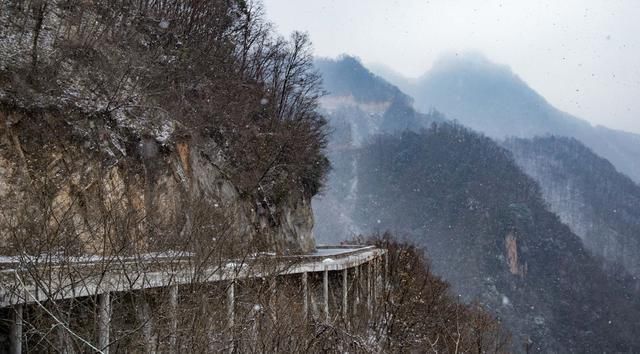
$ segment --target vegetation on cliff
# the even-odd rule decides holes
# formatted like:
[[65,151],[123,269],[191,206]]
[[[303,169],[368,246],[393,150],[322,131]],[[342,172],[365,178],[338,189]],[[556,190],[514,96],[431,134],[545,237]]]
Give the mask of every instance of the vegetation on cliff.
[[[229,258],[244,260],[261,252],[296,253],[314,250],[310,198],[320,190],[329,165],[324,153],[327,131],[325,119],[315,111],[321,83],[313,69],[310,42],[306,34],[294,33],[288,40],[275,35],[256,2],[215,0],[161,1],[119,1],[13,0],[0,3],[0,251],[2,267],[24,275],[37,286],[37,295],[54,300],[69,292],[91,295],[99,289],[117,289],[110,302],[116,317],[108,324],[112,329],[111,349],[141,351],[139,338],[153,336],[157,348],[166,348],[173,339],[167,336],[172,325],[167,315],[170,286],[142,292],[138,286],[150,269],[166,269],[181,266],[195,270],[196,277],[180,288],[179,347],[197,351],[228,346],[226,339],[214,335],[217,314],[213,311],[228,284],[205,284],[201,279],[205,273],[228,269]],[[24,302],[25,348],[35,351],[58,349],[87,352],[98,334],[98,296],[80,296],[65,300],[33,303],[19,276],[7,295]],[[116,287],[108,282],[111,275],[124,273],[134,277]],[[2,309],[1,315],[5,327],[13,310]],[[154,328],[147,326],[151,308]],[[6,339],[4,326],[0,339]]]
[[[257,247],[296,251],[314,248],[311,240],[276,241],[281,235],[269,235],[269,230],[280,229],[285,219],[308,208],[310,197],[320,190],[329,164],[323,153],[327,133],[325,120],[316,111],[320,79],[313,69],[309,38],[296,32],[287,40],[274,35],[270,25],[263,19],[259,3],[240,1],[48,1],[12,1],[3,2],[0,12],[0,113],[2,141],[0,181],[9,191],[3,201],[16,205],[29,198],[36,198],[41,209],[33,214],[51,215],[60,220],[67,210],[81,218],[64,226],[73,234],[96,234],[96,225],[82,231],[82,224],[92,224],[91,219],[104,220],[115,205],[106,199],[118,199],[119,216],[134,224],[146,223],[143,229],[127,232],[139,234],[116,243],[135,244],[142,238],[149,249],[163,248],[176,234],[183,235],[203,225],[192,225],[197,218],[194,205],[215,215],[222,204],[236,210],[230,214],[221,213],[220,219],[247,218],[238,224],[254,224],[255,233],[235,224],[234,234],[252,234]],[[5,219],[16,237],[3,237],[4,247],[21,247],[14,221]],[[306,225],[309,240],[312,218],[298,222]],[[73,249],[90,253],[85,241]],[[49,218],[43,224],[64,224]]]

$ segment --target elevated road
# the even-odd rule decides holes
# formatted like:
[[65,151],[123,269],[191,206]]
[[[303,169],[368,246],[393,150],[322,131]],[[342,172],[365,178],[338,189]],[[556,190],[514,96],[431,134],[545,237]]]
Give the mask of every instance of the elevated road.
[[[47,311],[42,302],[92,296],[96,296],[97,326],[97,344],[77,337],[96,352],[108,353],[111,341],[111,294],[131,292],[154,288],[168,288],[170,314],[170,338],[169,347],[176,352],[177,317],[180,286],[197,283],[226,282],[226,300],[228,328],[233,328],[235,323],[235,292],[237,280],[253,278],[276,278],[282,276],[299,274],[304,317],[309,317],[310,301],[314,298],[309,282],[321,280],[322,294],[320,302],[324,321],[330,321],[330,272],[339,272],[339,277],[333,277],[334,286],[341,288],[340,305],[336,306],[346,324],[349,320],[349,304],[357,306],[362,296],[369,314],[379,294],[378,284],[388,284],[386,250],[368,246],[319,246],[313,254],[290,256],[279,256],[264,253],[237,259],[224,260],[216,263],[199,261],[195,255],[172,252],[143,254],[135,257],[120,257],[104,258],[96,256],[58,259],[54,256],[48,257],[44,263],[41,258],[13,257],[0,257],[0,308],[8,308],[10,328],[10,353],[22,352],[24,307],[35,306]],[[353,299],[349,300],[349,282],[363,285],[355,294]],[[152,320],[145,318],[145,333],[151,333]],[[68,330],[67,326],[49,313],[58,323],[58,329]],[[309,277],[309,273],[319,273],[323,276]],[[147,343],[150,348],[153,340],[146,338]],[[380,272],[382,261],[384,257],[384,271]],[[233,344],[233,334],[228,340]]]
[[136,257],[103,259],[99,257],[91,257],[49,261],[36,264],[22,258],[6,257],[0,259],[0,308],[21,304],[96,295],[113,292],[122,292],[184,284],[214,282],[256,277],[265,277],[342,270],[365,264],[384,255],[387,251],[371,246],[318,246],[314,254],[290,256],[257,255],[240,259],[227,260],[216,264],[199,264],[197,260],[190,256],[175,253],[149,254]]

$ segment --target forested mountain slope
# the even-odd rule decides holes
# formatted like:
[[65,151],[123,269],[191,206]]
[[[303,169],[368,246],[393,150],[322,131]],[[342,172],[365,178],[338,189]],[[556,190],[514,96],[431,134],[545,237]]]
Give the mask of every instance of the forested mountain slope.
[[527,139],[509,139],[504,144],[513,154],[517,163],[524,171],[538,182],[545,200],[549,206],[584,242],[585,246],[611,263],[616,263],[622,266],[636,277],[640,276],[640,187],[629,178],[617,171],[610,162],[598,156],[576,139],[554,136],[550,137]]
[[600,262],[587,251],[579,238],[546,207],[537,184],[517,167],[509,152],[491,140],[458,125],[444,123],[418,133],[406,132],[401,135],[373,137],[359,152],[357,166],[357,195],[355,219],[362,230],[393,229],[424,246],[432,258],[435,272],[451,282],[456,290],[468,300],[476,298],[488,306],[503,319],[514,334],[514,344],[532,341],[532,349],[543,352],[604,352],[613,351],[632,352],[640,350],[637,334],[640,328],[635,318],[640,314],[640,303],[629,276],[622,272],[613,277],[606,274]]
[[[364,81],[357,61],[347,61],[359,75],[350,83],[332,83],[338,77],[326,63],[321,75],[334,75],[326,89],[341,92],[340,96],[331,95],[322,103],[333,130],[329,145],[330,158],[334,166],[325,194],[313,201],[318,220],[342,226],[342,230],[319,230],[318,236],[334,240],[347,239],[343,232],[360,233],[389,229],[425,247],[433,263],[434,271],[452,283],[454,289],[467,301],[478,300],[503,319],[514,335],[514,350],[570,352],[634,351],[640,348],[634,334],[638,329],[633,318],[640,313],[634,278],[623,269],[613,272],[588,250],[583,241],[550,210],[538,184],[518,167],[510,152],[489,138],[454,123],[445,123],[446,119],[435,111],[428,115],[417,113],[407,99],[380,101],[375,99],[401,97],[394,88],[385,94],[367,95],[349,92],[360,89],[359,82],[371,83],[381,78],[371,75]],[[483,128],[502,127],[543,134],[545,125],[552,124],[572,130],[589,124],[562,116],[560,120],[547,116],[543,122],[537,121],[536,111],[556,112],[539,96],[520,84],[507,87],[503,81],[513,82],[513,75],[505,68],[498,68],[494,74],[502,79],[483,87],[482,80],[470,91],[483,91],[483,97],[457,97],[453,107],[467,108],[464,98],[488,111],[498,108],[485,106],[509,104],[503,100],[490,98],[494,93],[524,97],[526,110],[535,112],[524,117],[489,124],[481,119],[492,112],[478,111],[480,120],[474,123]],[[351,80],[350,71],[343,68],[339,77],[346,81]],[[447,83],[465,88],[464,74],[459,80]],[[517,101],[509,112],[516,115],[522,107]],[[427,117],[413,121],[405,117]],[[390,87],[377,83],[375,87]]]

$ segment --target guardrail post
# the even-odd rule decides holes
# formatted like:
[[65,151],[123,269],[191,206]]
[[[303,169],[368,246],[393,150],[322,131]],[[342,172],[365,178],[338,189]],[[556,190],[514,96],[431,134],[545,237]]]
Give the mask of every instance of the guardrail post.
[[18,304],[13,307],[13,320],[11,324],[11,335],[10,339],[11,353],[18,354],[22,352],[22,343],[23,321],[23,304]]
[[303,317],[305,321],[308,319],[308,276],[307,272],[303,272],[302,274],[302,278],[303,306]]
[[177,340],[178,316],[178,289],[179,291],[178,285],[171,285],[169,291],[169,295],[170,317],[170,335],[169,340],[170,344],[170,348],[169,348],[171,352],[177,352],[176,344]]
[[328,271],[326,267],[326,265],[324,270],[323,277],[323,299],[324,305],[325,321],[329,322],[329,300],[328,279]]
[[109,353],[110,333],[111,309],[111,304],[109,291],[98,295],[98,348],[102,350],[102,353],[107,354]]

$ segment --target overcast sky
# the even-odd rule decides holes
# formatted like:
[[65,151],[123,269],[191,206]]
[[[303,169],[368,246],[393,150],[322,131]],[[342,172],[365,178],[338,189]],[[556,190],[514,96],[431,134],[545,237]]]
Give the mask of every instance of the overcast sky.
[[360,57],[364,63],[378,63],[383,64],[408,77],[416,77],[427,71],[439,54],[475,50],[485,54],[490,60],[511,66],[512,70],[558,108],[598,124],[640,133],[640,0],[529,0],[523,1],[437,0],[263,0],[267,17],[276,24],[279,33],[286,35],[295,30],[307,31],[312,38],[316,55],[331,57],[346,53]]

